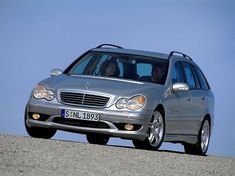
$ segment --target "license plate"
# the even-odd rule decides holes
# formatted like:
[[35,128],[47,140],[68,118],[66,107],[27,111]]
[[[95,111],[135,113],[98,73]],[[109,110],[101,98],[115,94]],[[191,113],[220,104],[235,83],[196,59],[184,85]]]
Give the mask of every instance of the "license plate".
[[88,112],[76,111],[66,110],[62,110],[61,112],[61,116],[65,118],[75,119],[82,120],[95,121],[99,121],[100,119],[100,114],[98,113],[92,113]]

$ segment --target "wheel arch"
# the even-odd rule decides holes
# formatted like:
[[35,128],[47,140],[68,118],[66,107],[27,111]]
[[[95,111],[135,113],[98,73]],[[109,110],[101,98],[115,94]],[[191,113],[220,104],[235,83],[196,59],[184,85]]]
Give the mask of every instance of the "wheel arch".
[[162,104],[158,104],[155,109],[154,111],[158,110],[163,113],[164,114],[162,114],[165,119],[165,109],[163,105]]

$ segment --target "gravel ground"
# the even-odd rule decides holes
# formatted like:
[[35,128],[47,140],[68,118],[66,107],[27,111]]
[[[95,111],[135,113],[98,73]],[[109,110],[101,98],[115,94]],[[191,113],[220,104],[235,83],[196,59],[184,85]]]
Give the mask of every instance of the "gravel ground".
[[76,142],[72,141],[50,140],[31,138],[32,137],[15,136],[0,134],[0,176],[17,175],[30,175],[34,176],[49,175],[102,175],[110,175],[115,176],[126,175],[147,175],[181,175],[199,176],[206,175],[226,175],[235,176],[235,158],[209,156],[205,157],[188,155],[182,153],[178,153],[161,151],[148,151],[122,147],[108,146],[102,146]]

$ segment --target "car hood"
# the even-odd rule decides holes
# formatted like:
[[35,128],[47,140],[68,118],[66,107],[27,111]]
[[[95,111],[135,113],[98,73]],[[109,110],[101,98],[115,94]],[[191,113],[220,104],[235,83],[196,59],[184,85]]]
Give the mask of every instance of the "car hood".
[[64,75],[64,74],[59,76],[53,77],[47,79],[42,82],[48,86],[56,91],[66,90],[69,91],[90,92],[96,93],[100,93],[118,96],[124,96],[128,97],[137,94],[148,94],[149,90],[156,89],[156,87],[162,87],[162,85],[155,84],[151,83],[147,83],[136,81],[127,80],[114,78],[110,78],[91,76],[87,76],[83,75],[79,76],[74,76]]

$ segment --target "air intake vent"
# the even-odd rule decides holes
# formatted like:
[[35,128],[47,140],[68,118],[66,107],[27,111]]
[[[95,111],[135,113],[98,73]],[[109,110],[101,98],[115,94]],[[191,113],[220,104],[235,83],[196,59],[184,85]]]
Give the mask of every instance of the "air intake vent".
[[109,101],[109,97],[99,96],[100,95],[85,94],[81,93],[65,92],[61,92],[60,94],[61,102],[66,104],[79,105],[89,106],[104,107],[107,103]]

